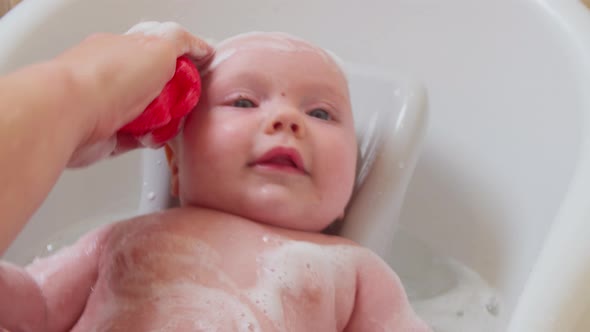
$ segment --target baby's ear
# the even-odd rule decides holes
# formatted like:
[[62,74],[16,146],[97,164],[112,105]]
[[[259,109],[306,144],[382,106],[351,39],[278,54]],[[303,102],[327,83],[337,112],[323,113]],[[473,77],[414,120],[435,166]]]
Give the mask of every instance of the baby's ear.
[[171,173],[171,196],[178,198],[179,196],[179,172],[177,156],[178,156],[173,147],[173,143],[167,143],[165,146],[165,151],[168,163]]

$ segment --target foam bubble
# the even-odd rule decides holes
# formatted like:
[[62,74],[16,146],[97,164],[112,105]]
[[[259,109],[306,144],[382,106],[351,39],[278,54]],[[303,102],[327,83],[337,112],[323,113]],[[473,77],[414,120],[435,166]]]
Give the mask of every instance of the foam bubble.
[[334,297],[335,291],[332,280],[346,278],[346,271],[350,272],[352,278],[351,264],[339,264],[344,261],[350,263],[350,251],[340,248],[343,246],[322,246],[304,242],[283,240],[283,239],[265,236],[266,242],[276,246],[260,254],[257,261],[259,267],[257,284],[246,292],[246,296],[273,322],[275,328],[280,329],[280,325],[284,322],[284,304],[281,296],[286,290],[295,297],[299,297],[311,289],[321,289],[326,299]]

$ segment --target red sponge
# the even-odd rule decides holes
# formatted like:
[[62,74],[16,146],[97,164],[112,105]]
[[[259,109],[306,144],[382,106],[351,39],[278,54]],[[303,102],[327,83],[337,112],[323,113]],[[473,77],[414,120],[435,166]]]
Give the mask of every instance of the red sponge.
[[179,132],[185,117],[198,103],[201,93],[201,80],[198,70],[188,57],[183,56],[177,59],[175,74],[171,80],[167,83],[158,97],[150,103],[142,114],[119,130],[119,133],[131,135],[137,138],[143,145],[151,147],[160,147],[169,140],[175,137]]

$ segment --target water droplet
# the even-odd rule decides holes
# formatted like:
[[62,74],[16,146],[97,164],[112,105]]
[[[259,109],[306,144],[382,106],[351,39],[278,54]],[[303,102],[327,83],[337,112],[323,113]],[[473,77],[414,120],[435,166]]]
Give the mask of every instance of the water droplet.
[[152,201],[156,198],[156,194],[153,192],[149,192],[147,196],[147,199],[151,201]]
[[47,252],[52,252],[53,250],[54,249],[52,244],[49,244],[46,246]]
[[264,240],[262,241],[266,243],[269,242],[269,237],[265,235],[266,236],[263,236],[262,240]]
[[499,312],[499,305],[498,301],[495,297],[491,297],[485,307],[489,314],[493,315],[494,316],[498,316]]
[[145,187],[149,186],[148,185],[148,182],[145,182],[144,180],[143,185]]

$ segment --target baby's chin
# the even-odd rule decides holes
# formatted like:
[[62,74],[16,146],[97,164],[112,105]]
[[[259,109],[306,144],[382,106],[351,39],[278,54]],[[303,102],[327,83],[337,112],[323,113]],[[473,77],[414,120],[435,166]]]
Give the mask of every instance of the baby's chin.
[[253,221],[262,224],[275,227],[297,231],[305,232],[318,233],[324,230],[331,224],[333,220],[321,220],[313,218],[313,216],[292,216],[279,213],[271,213],[258,211],[250,214],[244,214],[241,216]]
[[286,207],[279,204],[246,204],[241,206],[238,204],[220,204],[180,200],[180,206],[214,210],[264,225],[292,230],[297,231],[318,233],[323,231],[337,219],[336,215],[332,217],[325,217],[324,214],[313,207],[294,206],[294,205]]
[[236,214],[253,221],[272,226],[306,232],[320,232],[330,225],[338,216],[337,211],[332,211],[329,204],[322,204],[304,195],[293,196],[279,190],[266,193],[260,192],[251,196],[233,211]]

